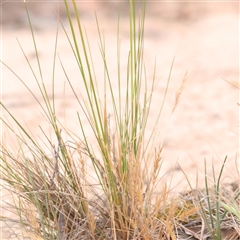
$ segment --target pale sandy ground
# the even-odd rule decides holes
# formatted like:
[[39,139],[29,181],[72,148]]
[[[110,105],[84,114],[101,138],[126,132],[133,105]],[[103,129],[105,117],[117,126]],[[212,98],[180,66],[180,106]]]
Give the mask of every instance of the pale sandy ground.
[[[197,3],[185,4],[155,3],[155,6],[150,4],[146,19],[145,60],[148,78],[151,82],[155,57],[157,57],[156,79],[160,81],[155,90],[155,95],[149,119],[150,123],[147,132],[150,131],[161,103],[172,60],[176,56],[167,97],[159,124],[160,136],[156,146],[163,141],[163,151],[164,161],[160,175],[166,174],[164,181],[168,181],[174,172],[172,186],[182,183],[174,190],[178,191],[188,185],[183,174],[176,165],[177,161],[187,175],[191,183],[195,186],[196,172],[196,167],[200,168],[199,175],[199,185],[203,186],[202,175],[204,159],[206,159],[209,175],[211,171],[211,167],[213,163],[217,174],[224,158],[229,156],[223,176],[230,183],[238,178],[236,163],[238,161],[239,145],[239,105],[239,92],[231,83],[238,86],[239,74],[239,24],[238,3]],[[91,44],[97,79],[100,84],[103,79],[103,69],[100,54],[98,48],[98,36],[93,11],[93,6],[97,9],[100,25],[105,34],[107,55],[111,77],[115,81],[117,72],[116,57],[116,32],[117,20],[113,3],[112,10],[102,8],[99,2],[94,3],[82,5],[83,21]],[[37,86],[16,40],[18,38],[27,56],[37,71],[36,59],[30,33],[27,27],[20,28],[26,21],[16,15],[17,20],[11,26],[3,22],[2,37],[2,59],[7,64],[18,74],[37,96],[41,99]],[[42,116],[40,108],[23,85],[10,71],[3,67],[2,78],[2,101],[18,120],[27,125],[34,136],[40,136],[39,124],[49,133],[48,125]],[[53,16],[47,23],[45,11],[40,25],[41,14],[36,14],[33,21],[34,27],[38,29],[35,34],[42,66],[45,83],[50,89],[51,85],[53,52],[56,30]],[[80,135],[80,128],[77,122],[76,111],[79,107],[67,83],[65,99],[63,97],[63,87],[66,80],[58,60],[56,75],[56,98],[57,114],[62,121],[66,120],[66,126]],[[78,92],[82,91],[78,69],[63,31],[60,28],[59,35],[58,52],[71,80]],[[128,26],[127,18],[123,17],[121,21],[122,61],[122,77],[126,70]],[[188,80],[177,109],[171,114],[175,99],[175,95],[187,70],[189,74]],[[15,147],[16,142],[6,137],[7,144]],[[90,128],[84,119],[86,129]],[[89,140],[93,136],[89,130]],[[5,11],[14,11],[6,7]],[[222,78],[227,79],[231,84],[226,82]],[[4,125],[2,133],[6,132]],[[6,234],[0,239],[5,239]],[[21,24],[16,25],[20,20]]]

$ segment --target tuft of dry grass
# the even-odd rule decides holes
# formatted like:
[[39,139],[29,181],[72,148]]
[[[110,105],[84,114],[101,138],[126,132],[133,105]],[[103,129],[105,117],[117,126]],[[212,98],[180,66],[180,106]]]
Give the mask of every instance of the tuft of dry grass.
[[[1,106],[14,124],[10,124],[5,118],[1,118],[4,125],[16,138],[19,144],[14,151],[1,142],[1,174],[2,186],[12,194],[13,198],[12,208],[16,218],[11,219],[6,216],[1,216],[0,220],[5,222],[9,227],[14,221],[20,225],[18,231],[12,229],[13,233],[20,239],[42,239],[77,240],[104,239],[113,240],[172,239],[239,239],[240,226],[239,211],[239,186],[229,191],[220,187],[222,173],[226,159],[220,173],[216,175],[213,168],[213,188],[209,186],[209,178],[205,172],[206,189],[202,190],[198,189],[172,196],[170,187],[163,183],[159,195],[155,194],[156,187],[160,182],[159,176],[163,159],[162,155],[163,147],[154,147],[152,139],[145,140],[145,132],[155,84],[153,80],[148,93],[148,82],[145,77],[145,70],[143,66],[145,1],[137,16],[137,7],[135,1],[129,1],[129,23],[130,27],[129,38],[129,55],[127,60],[128,68],[125,77],[121,78],[120,60],[118,55],[118,91],[114,93],[112,80],[109,74],[105,49],[105,42],[100,30],[97,17],[96,21],[99,33],[100,47],[104,68],[104,90],[103,95],[99,95],[98,82],[94,74],[94,66],[87,37],[83,33],[82,23],[74,0],[71,5],[64,0],[70,27],[70,33],[62,26],[78,64],[86,95],[86,99],[80,98],[71,83],[63,64],[60,60],[64,74],[78,102],[82,112],[76,113],[83,138],[80,138],[62,126],[56,114],[54,99],[50,99],[43,77],[38,51],[27,5],[25,5],[34,44],[40,78],[34,72],[30,62],[26,57],[27,62],[38,85],[43,105],[30,89],[26,86],[42,109],[55,137],[53,142],[43,131],[44,141],[44,147],[19,122],[9,111],[1,101]],[[81,114],[85,116],[93,132],[98,148],[93,148],[85,130]],[[177,106],[187,81],[187,72],[176,95],[173,113]],[[126,85],[125,102],[118,102],[122,93],[121,83],[124,79]],[[57,44],[57,39],[54,51],[52,94],[54,97],[54,74]],[[119,15],[118,22],[118,54],[120,51],[119,23],[121,19]],[[156,130],[156,125],[161,114],[160,110],[151,134],[151,138]],[[94,176],[89,176],[88,167],[94,168]],[[171,74],[171,67],[164,97],[165,98]],[[24,80],[18,77],[11,68],[5,65],[13,72],[24,85]],[[70,6],[75,14],[75,19],[71,16]],[[107,95],[111,96],[111,102],[107,103]],[[109,113],[113,116],[110,124]]]

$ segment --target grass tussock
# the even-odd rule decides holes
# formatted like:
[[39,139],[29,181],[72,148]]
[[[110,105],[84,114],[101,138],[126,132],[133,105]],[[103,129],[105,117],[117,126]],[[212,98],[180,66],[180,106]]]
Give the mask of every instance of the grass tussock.
[[[25,85],[24,80],[17,76],[12,69],[3,63],[28,89],[38,103],[54,134],[52,139],[42,130],[44,140],[42,144],[16,119],[1,101],[1,107],[11,121],[2,117],[3,124],[19,143],[12,151],[2,140],[1,149],[2,186],[12,195],[12,202],[8,202],[8,208],[16,215],[15,219],[1,216],[1,220],[11,229],[12,223],[17,222],[19,229],[12,228],[13,236],[20,239],[59,239],[63,240],[120,239],[238,239],[240,229],[239,204],[239,188],[228,190],[220,188],[222,169],[216,180],[214,171],[213,192],[208,184],[209,180],[205,172],[206,190],[195,190],[175,196],[171,195],[171,188],[166,184],[159,185],[163,150],[161,146],[155,146],[153,141],[170,81],[172,65],[162,103],[150,137],[145,137],[155,84],[155,78],[151,83],[146,77],[143,58],[144,44],[144,25],[146,2],[142,3],[140,10],[137,9],[135,1],[129,1],[129,50],[126,75],[122,77],[120,62],[120,14],[118,18],[117,35],[117,61],[118,65],[117,90],[114,88],[107,61],[105,41],[96,15],[96,23],[99,33],[99,47],[102,58],[104,74],[103,83],[94,74],[94,63],[87,37],[84,32],[75,0],[71,4],[64,0],[70,28],[70,34],[61,22],[76,61],[84,88],[85,98],[81,98],[72,84],[64,65],[59,58],[65,76],[80,108],[77,116],[82,137],[78,136],[64,127],[58,119],[54,98],[55,94],[55,61],[56,63],[58,36],[56,40],[54,54],[51,99],[43,77],[40,59],[28,9],[25,4],[38,65],[38,74],[34,71],[30,61],[21,48],[38,86],[41,96],[41,100]],[[87,119],[98,148],[93,148],[82,120],[82,114]],[[173,109],[176,108],[187,79],[186,74],[178,91]],[[99,84],[104,85],[104,92],[99,92]],[[155,194],[157,185],[160,190],[159,194]],[[71,14],[71,7],[74,12],[74,19]],[[88,171],[89,167],[93,168],[93,173]],[[123,80],[126,90],[122,87]]]

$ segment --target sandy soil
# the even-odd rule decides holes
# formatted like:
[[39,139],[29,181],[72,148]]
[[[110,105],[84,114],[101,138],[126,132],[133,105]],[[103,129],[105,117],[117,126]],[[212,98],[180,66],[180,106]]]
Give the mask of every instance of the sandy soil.
[[[210,175],[212,163],[218,173],[224,158],[229,156],[224,174],[225,180],[230,182],[238,179],[236,164],[238,160],[239,146],[239,105],[239,90],[231,84],[238,86],[239,74],[239,26],[238,3],[153,3],[149,5],[146,17],[145,59],[148,79],[152,80],[155,57],[157,58],[156,78],[160,83],[156,86],[148,130],[150,132],[162,99],[172,60],[176,56],[171,78],[170,84],[159,125],[160,133],[158,145],[163,144],[164,163],[160,174],[168,173],[165,177],[168,182],[173,172],[172,187],[181,182],[181,188],[187,185],[184,175],[176,163],[177,161],[195,187],[196,167],[200,169],[199,184],[203,185],[201,171],[206,160]],[[3,6],[2,44],[2,60],[15,71],[31,89],[37,97],[41,99],[34,79],[16,40],[16,36],[27,56],[37,72],[37,64],[30,32],[26,25],[26,18],[23,12],[14,10],[12,6],[5,4]],[[117,73],[116,56],[116,34],[117,18],[115,13],[116,7],[112,1],[106,8],[99,2],[81,5],[81,12],[83,20],[91,45],[97,80],[100,84],[103,79],[103,69],[100,54],[98,48],[98,35],[94,17],[93,7],[97,10],[100,26],[104,31],[106,42],[107,56],[111,76],[114,82]],[[49,132],[49,127],[43,116],[39,106],[25,87],[7,68],[3,66],[2,73],[2,101],[18,120],[30,129],[33,135],[37,137],[41,135],[39,125]],[[56,25],[55,16],[43,4],[36,8],[36,3],[31,6],[33,22],[45,84],[50,90],[52,74],[52,64],[56,31]],[[66,120],[66,127],[80,134],[76,111],[79,107],[67,83],[64,98],[63,91],[66,80],[58,60],[56,75],[56,98],[57,114],[62,121]],[[82,87],[79,73],[70,48],[63,31],[60,26],[58,42],[58,53],[73,84],[80,94]],[[126,9],[121,21],[122,61],[122,77],[126,68],[126,63],[128,47],[128,25]],[[175,95],[187,70],[189,77],[176,110],[171,114],[175,99]],[[16,141],[4,135],[8,144],[15,146]],[[89,140],[93,136],[89,129]],[[7,131],[4,125],[2,135]]]

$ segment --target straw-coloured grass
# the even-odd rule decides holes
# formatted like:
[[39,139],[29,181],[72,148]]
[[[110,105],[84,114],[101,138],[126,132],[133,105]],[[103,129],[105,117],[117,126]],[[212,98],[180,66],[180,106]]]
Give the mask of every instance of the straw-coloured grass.
[[[213,166],[213,191],[209,184],[209,179],[205,173],[206,190],[195,190],[175,196],[171,195],[171,187],[162,183],[160,194],[155,195],[156,186],[159,186],[159,174],[163,160],[162,153],[162,146],[155,146],[153,141],[169,84],[173,63],[171,67],[164,97],[149,139],[145,137],[151,103],[155,85],[155,79],[149,84],[145,76],[143,53],[144,49],[144,24],[146,3],[143,2],[138,15],[136,1],[129,1],[129,51],[126,76],[122,77],[119,54],[117,58],[118,62],[117,91],[113,88],[113,83],[109,73],[104,37],[101,33],[97,17],[96,22],[99,31],[100,51],[104,68],[104,93],[99,93],[98,81],[94,73],[94,64],[88,40],[83,30],[75,0],[71,4],[64,0],[70,28],[70,33],[62,26],[74,55],[84,86],[85,98],[81,98],[74,87],[61,60],[62,70],[80,106],[77,116],[82,134],[82,138],[65,128],[60,122],[56,113],[54,98],[55,89],[54,76],[57,47],[57,37],[55,43],[51,100],[44,81],[36,42],[27,5],[26,9],[38,64],[39,77],[33,69],[30,61],[23,52],[41,93],[42,103],[20,77],[16,75],[12,69],[3,63],[28,89],[40,106],[56,138],[55,145],[43,130],[44,147],[20,123],[11,113],[1,101],[1,107],[11,120],[11,124],[5,117],[1,119],[4,125],[16,138],[19,144],[13,152],[3,140],[1,147],[1,162],[3,187],[12,194],[13,203],[8,203],[16,215],[16,219],[11,219],[6,216],[0,218],[11,228],[11,222],[19,223],[19,230],[12,229],[13,233],[20,239],[59,239],[63,240],[120,239],[239,239],[240,224],[239,213],[239,187],[229,190],[219,188],[226,158],[220,173],[216,174]],[[98,149],[93,148],[89,141],[81,115],[86,118],[95,138]],[[187,81],[186,74],[178,91],[172,113],[177,106]],[[118,53],[120,53],[120,39],[119,34],[120,14],[118,20]],[[94,171],[94,178],[87,170],[90,165]],[[71,5],[75,15],[76,25],[70,11]],[[122,81],[125,81],[126,91],[121,88]],[[106,103],[109,95],[111,102]],[[124,94],[124,101],[119,100]],[[110,122],[109,113],[112,117]]]

